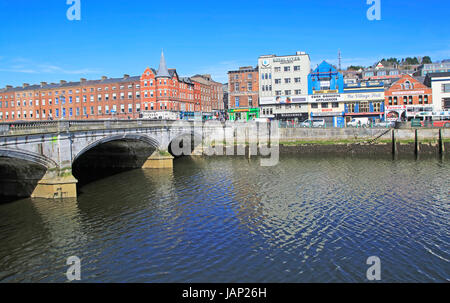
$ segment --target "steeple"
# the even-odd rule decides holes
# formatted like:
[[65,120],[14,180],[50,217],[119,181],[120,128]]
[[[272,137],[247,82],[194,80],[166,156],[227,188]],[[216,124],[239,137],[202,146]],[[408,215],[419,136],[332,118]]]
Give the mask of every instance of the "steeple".
[[162,50],[161,56],[160,63],[156,76],[156,78],[165,77],[170,78],[170,75],[168,70],[167,67],[163,51]]

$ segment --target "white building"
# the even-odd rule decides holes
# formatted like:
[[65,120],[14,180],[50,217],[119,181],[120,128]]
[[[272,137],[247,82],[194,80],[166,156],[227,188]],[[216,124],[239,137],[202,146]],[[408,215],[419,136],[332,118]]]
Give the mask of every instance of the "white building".
[[[308,93],[308,75],[310,72],[311,64],[309,55],[304,52],[296,52],[295,55],[282,56],[270,55],[266,55],[259,57],[258,63],[259,73],[259,90],[261,117],[274,118],[279,118],[274,114],[277,112],[288,114],[289,119],[304,119],[304,109],[300,106],[296,106],[293,104],[304,103]],[[285,111],[282,107],[290,107]],[[297,117],[295,109],[299,109]]]
[[433,73],[427,74],[425,81],[425,85],[426,85],[432,88],[433,100],[433,110],[437,112],[442,111],[450,111],[450,72],[445,72],[443,73]]

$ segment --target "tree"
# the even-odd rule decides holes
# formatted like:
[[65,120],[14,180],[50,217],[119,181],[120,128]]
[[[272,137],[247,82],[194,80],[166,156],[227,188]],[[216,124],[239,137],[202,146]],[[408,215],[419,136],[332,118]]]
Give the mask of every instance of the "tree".
[[357,71],[361,69],[364,70],[364,67],[362,66],[356,66],[350,65],[352,66],[348,66],[347,69],[348,71],[353,70]]
[[429,57],[431,56],[424,56],[421,63],[424,64],[431,64],[432,62],[431,58]]

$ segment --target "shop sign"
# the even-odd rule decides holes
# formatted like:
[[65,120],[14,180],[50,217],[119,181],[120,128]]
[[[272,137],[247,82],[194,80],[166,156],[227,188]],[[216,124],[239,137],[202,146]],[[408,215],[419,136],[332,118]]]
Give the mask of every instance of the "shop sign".
[[328,102],[332,103],[333,102],[338,102],[345,101],[345,99],[343,95],[339,94],[321,94],[317,95],[310,95],[309,98],[310,102]]
[[273,61],[275,63],[287,64],[292,63],[296,61],[300,61],[302,59],[299,57],[289,57],[285,58],[274,58]]
[[375,92],[371,93],[352,93],[344,94],[344,97],[346,101],[361,101],[380,100],[384,100],[385,98],[384,92]]
[[285,104],[291,104],[306,103],[308,102],[308,98],[305,94],[304,96],[284,96],[268,97],[264,97],[260,98],[260,104],[263,105]]

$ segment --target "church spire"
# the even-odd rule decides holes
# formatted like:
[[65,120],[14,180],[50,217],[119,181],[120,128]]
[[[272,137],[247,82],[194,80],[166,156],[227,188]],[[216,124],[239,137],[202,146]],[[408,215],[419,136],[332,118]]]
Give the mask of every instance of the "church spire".
[[162,50],[161,56],[160,63],[156,76],[156,78],[163,77],[171,78],[168,70],[167,67],[163,51]]

